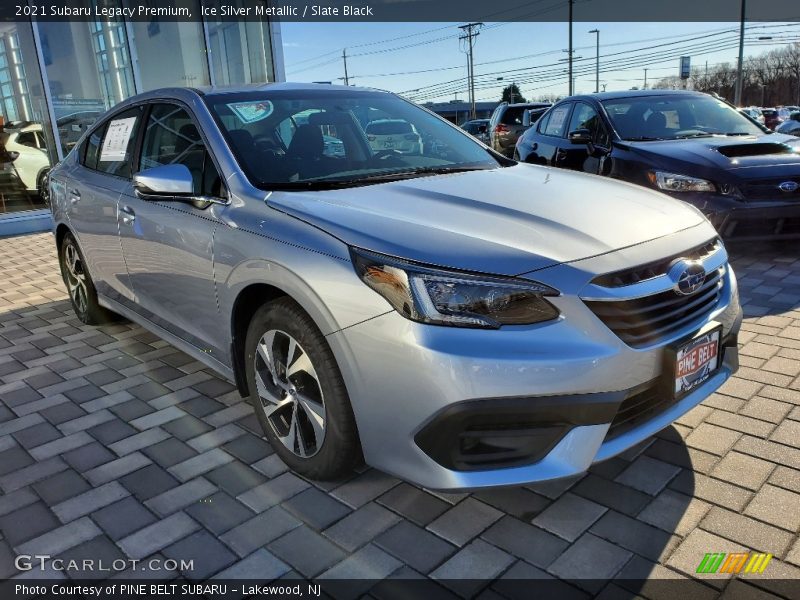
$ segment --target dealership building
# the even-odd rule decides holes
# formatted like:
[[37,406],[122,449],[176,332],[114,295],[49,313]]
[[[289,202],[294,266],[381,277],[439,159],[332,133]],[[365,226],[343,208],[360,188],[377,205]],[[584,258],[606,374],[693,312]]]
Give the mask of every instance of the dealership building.
[[[0,149],[0,236],[47,229],[51,226],[49,212],[39,192],[43,176],[52,164],[63,158],[99,115],[117,103],[137,93],[168,86],[204,86],[271,82],[285,80],[279,24],[266,18],[260,20],[171,22],[155,18],[149,21],[121,19],[65,22],[26,20],[0,23],[0,115],[4,118]],[[200,14],[200,0],[177,0],[176,5],[192,7],[193,14]]]

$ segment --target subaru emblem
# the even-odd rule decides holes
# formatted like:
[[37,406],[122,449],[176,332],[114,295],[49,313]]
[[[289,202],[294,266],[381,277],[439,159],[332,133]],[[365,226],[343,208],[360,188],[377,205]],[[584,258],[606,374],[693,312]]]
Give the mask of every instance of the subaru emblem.
[[789,193],[796,191],[800,186],[797,182],[793,181],[786,181],[781,183],[778,187],[781,191]]
[[701,263],[697,261],[682,258],[673,264],[668,273],[669,278],[674,282],[674,290],[677,294],[687,296],[692,294],[701,288],[706,278],[706,273],[705,269]]

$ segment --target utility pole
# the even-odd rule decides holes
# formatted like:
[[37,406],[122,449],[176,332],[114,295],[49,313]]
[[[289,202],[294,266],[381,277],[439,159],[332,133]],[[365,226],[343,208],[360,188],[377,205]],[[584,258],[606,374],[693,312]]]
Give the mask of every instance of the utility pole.
[[599,82],[599,46],[600,30],[596,28],[588,32],[596,34],[596,80],[595,93],[598,93],[600,85]]
[[476,119],[474,79],[474,69],[473,52],[474,40],[479,34],[478,30],[484,25],[480,22],[475,22],[458,27],[464,32],[459,38],[459,40],[466,40],[467,44],[468,66],[468,80],[470,111],[470,119]]
[[735,89],[734,103],[737,107],[741,105],[742,90],[743,84],[743,63],[744,43],[745,27],[746,5],[746,0],[741,0],[740,32],[739,39],[739,50],[737,66],[737,75]]
[[644,85],[643,89],[647,90],[647,71],[649,70],[648,68],[644,68]]
[[568,47],[569,65],[568,69],[569,87],[569,96],[573,95],[574,92],[573,77],[573,8],[574,0],[568,0],[569,12],[569,43]]
[[349,86],[349,80],[347,66],[347,62],[346,49],[347,48],[343,49],[342,54],[344,65],[344,85]]

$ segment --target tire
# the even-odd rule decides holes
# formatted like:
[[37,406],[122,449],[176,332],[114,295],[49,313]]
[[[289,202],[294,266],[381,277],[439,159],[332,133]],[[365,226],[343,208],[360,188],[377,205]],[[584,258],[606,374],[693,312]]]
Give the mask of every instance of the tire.
[[88,270],[82,253],[73,235],[68,232],[63,238],[59,253],[59,259],[62,276],[68,292],[73,309],[79,319],[84,323],[90,325],[99,325],[120,320],[119,316],[99,305],[96,290]]
[[356,424],[343,379],[329,346],[311,318],[290,298],[280,298],[262,306],[254,315],[248,328],[245,345],[246,374],[251,403],[267,438],[278,455],[294,471],[309,478],[324,480],[336,479],[350,472],[362,459]]
[[47,176],[49,172],[49,168],[40,173],[37,178],[37,192],[42,202],[49,208],[50,206],[49,191],[47,185]]

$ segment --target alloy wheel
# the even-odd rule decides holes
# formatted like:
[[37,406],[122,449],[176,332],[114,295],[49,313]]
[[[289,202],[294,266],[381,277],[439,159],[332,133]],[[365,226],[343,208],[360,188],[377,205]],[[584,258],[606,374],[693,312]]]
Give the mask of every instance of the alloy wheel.
[[285,447],[301,458],[310,458],[318,452],[324,440],[326,427],[324,398],[318,376],[310,357],[298,342],[288,333],[274,329],[266,332],[260,339],[256,349],[255,362],[255,381],[261,407],[274,433]]
[[86,311],[88,300],[86,274],[82,259],[74,243],[69,242],[64,248],[65,280],[68,288],[68,292],[78,312],[82,314]]

